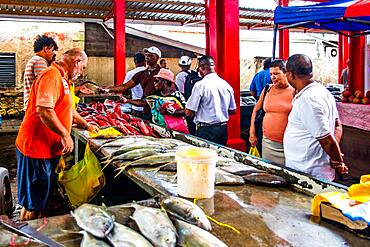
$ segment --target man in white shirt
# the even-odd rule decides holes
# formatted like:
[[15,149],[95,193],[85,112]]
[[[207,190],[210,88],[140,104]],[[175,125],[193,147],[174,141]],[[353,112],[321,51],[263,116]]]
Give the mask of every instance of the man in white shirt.
[[185,114],[189,117],[195,116],[194,121],[197,125],[196,136],[225,146],[227,142],[227,123],[230,114],[236,114],[236,106],[233,89],[228,83],[216,74],[214,61],[212,57],[207,55],[201,57],[198,62],[198,71],[203,79],[195,84],[190,97],[186,105]]
[[[145,70],[146,68],[146,64],[145,55],[142,53],[135,53],[134,58],[135,68],[127,72],[123,83],[124,84],[131,80],[134,75],[141,71]],[[138,99],[142,99],[143,93],[142,85],[138,84],[132,88],[131,89],[131,98],[134,100]],[[142,117],[143,107],[140,107],[132,105],[132,107],[131,114],[137,117]]]
[[318,178],[331,181],[335,179],[335,170],[340,174],[348,173],[348,169],[344,163],[339,144],[342,133],[342,128],[334,98],[325,87],[313,80],[312,67],[312,63],[309,57],[301,54],[297,54],[288,58],[286,66],[287,70],[286,75],[289,83],[298,91],[293,101],[293,107],[288,119],[288,124],[284,136],[284,150],[286,162],[286,166],[306,173]]
[[184,86],[186,79],[186,77],[191,73],[190,68],[192,60],[190,57],[186,56],[181,56],[179,60],[179,65],[181,69],[181,70],[176,76],[175,83],[179,91],[184,95],[185,95],[185,91]]

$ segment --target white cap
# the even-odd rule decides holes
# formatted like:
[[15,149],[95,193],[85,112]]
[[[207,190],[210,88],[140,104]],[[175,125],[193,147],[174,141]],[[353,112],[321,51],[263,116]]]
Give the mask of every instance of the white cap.
[[148,48],[144,48],[143,51],[145,52],[149,52],[155,54],[157,54],[159,57],[160,59],[161,55],[161,51],[157,48],[158,47],[152,46]]
[[192,59],[190,57],[186,56],[181,56],[179,60],[179,65],[185,65],[183,66],[191,65]]

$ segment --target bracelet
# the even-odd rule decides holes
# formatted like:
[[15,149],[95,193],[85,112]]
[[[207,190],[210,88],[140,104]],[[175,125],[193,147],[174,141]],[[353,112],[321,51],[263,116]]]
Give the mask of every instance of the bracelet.
[[89,123],[87,123],[85,127],[85,129],[87,129],[92,125]]

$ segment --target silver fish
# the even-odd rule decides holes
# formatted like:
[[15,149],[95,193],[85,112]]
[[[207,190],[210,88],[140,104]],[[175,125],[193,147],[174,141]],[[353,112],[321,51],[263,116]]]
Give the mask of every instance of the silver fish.
[[152,247],[153,245],[146,239],[143,236],[132,229],[128,227],[118,223],[114,223],[114,228],[110,235],[108,237],[109,241],[111,242],[113,246],[118,247]]
[[89,204],[84,204],[79,207],[73,212],[71,213],[75,219],[79,227],[96,237],[103,238],[107,236],[112,230],[114,226],[114,221],[113,217],[106,212],[103,208],[95,205]]
[[164,197],[160,197],[159,202],[160,206],[170,215],[194,225],[195,225],[209,231],[212,229],[211,225],[205,214],[201,208],[195,204],[185,199],[177,197],[171,196]]
[[167,149],[158,147],[147,147],[143,146],[142,148],[129,151],[120,155],[112,157],[112,158],[107,160],[101,163],[107,164],[105,163],[110,163],[117,160],[133,160],[138,159],[152,155],[159,153],[163,153],[167,151]]
[[123,146],[117,150],[113,152],[108,156],[107,155],[106,159],[109,159],[115,156],[121,155],[121,154],[138,149],[151,148],[158,148],[169,149],[172,147],[168,146],[149,141],[145,141],[145,142],[140,141],[132,144],[131,145]]
[[217,161],[216,166],[221,169],[227,172],[231,173],[235,175],[242,176],[252,173],[261,172],[259,173],[263,173],[265,172],[254,167],[238,162],[232,159],[224,158],[222,158]]
[[128,145],[137,141],[137,139],[139,138],[130,136],[125,136],[116,139],[110,140],[102,144],[96,151],[97,152],[101,150],[102,148],[109,147],[120,147],[126,145]]
[[198,227],[180,220],[174,219],[174,223],[178,231],[179,236],[178,245],[179,246],[194,247],[192,246],[203,247],[226,247],[228,246],[212,234],[209,232]]
[[159,209],[155,208],[147,207],[134,204],[135,211],[131,217],[135,221],[139,228],[141,233],[155,246],[167,247],[176,247],[176,235],[177,237],[176,229],[169,218],[165,212]]
[[216,169],[215,180],[215,184],[218,185],[241,185],[245,184],[243,177],[232,174],[217,168]]
[[125,163],[115,170],[119,170],[119,172],[114,176],[116,177],[121,173],[128,167],[139,166],[144,166],[142,165],[148,166],[152,166],[164,164],[173,161],[175,158],[175,153],[171,152],[167,152],[169,153],[159,153],[149,156],[139,159],[135,161]]

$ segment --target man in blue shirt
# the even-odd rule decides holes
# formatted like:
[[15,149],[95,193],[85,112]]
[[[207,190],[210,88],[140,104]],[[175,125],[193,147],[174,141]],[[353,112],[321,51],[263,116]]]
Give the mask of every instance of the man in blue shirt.
[[269,71],[271,60],[271,58],[266,58],[263,63],[263,70],[257,73],[254,77],[252,81],[249,89],[254,97],[258,100],[259,97],[262,91],[266,85],[271,83],[270,73]]

